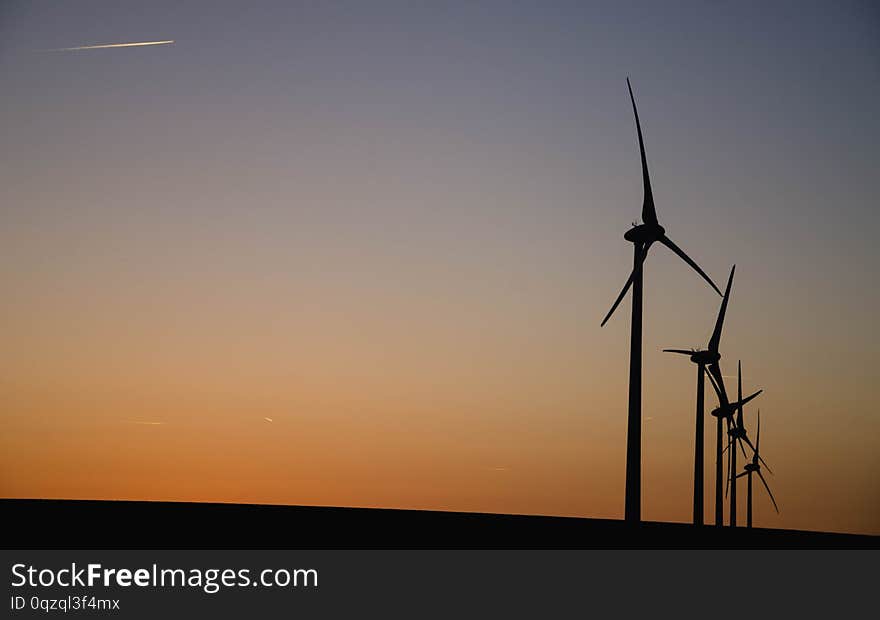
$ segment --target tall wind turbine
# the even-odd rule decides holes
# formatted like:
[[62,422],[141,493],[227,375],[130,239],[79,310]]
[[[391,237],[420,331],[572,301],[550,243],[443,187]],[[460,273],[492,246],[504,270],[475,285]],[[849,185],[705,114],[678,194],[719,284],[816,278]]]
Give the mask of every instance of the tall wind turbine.
[[[727,398],[723,383],[716,381],[712,373],[708,371],[708,375],[719,400],[719,406],[710,413],[717,419],[716,446],[716,470],[715,503],[716,514],[715,519],[715,525],[720,527],[723,523],[723,503],[721,487],[723,483],[722,466],[723,453],[722,442],[722,419],[726,422],[728,434],[731,434],[731,430],[734,426],[733,417],[740,408],[761,394],[763,390],[759,390],[746,398],[742,398],[740,393],[736,402],[730,403]],[[737,448],[732,442],[728,447],[732,453]]]
[[735,264],[731,270],[722,302],[717,317],[714,329],[707,348],[703,350],[666,349],[663,351],[690,356],[690,361],[697,365],[696,417],[695,428],[694,475],[693,510],[693,524],[698,525],[704,525],[704,446],[705,441],[704,426],[704,398],[705,374],[707,367],[712,364],[717,365],[721,357],[719,350],[721,335],[727,307],[729,300],[735,269]]
[[753,524],[752,513],[752,491],[753,487],[752,482],[753,474],[757,473],[763,484],[773,504],[774,508],[778,515],[779,511],[778,506],[766,480],[761,472],[761,468],[760,463],[761,459],[759,451],[760,445],[760,410],[758,410],[757,419],[757,432],[753,455],[750,463],[746,463],[744,467],[745,471],[735,476],[738,478],[747,474],[747,527],[751,529]]
[[602,322],[603,327],[616,309],[629,289],[633,288],[632,303],[631,342],[629,378],[629,395],[627,439],[625,509],[625,521],[639,523],[641,514],[640,508],[641,494],[641,423],[642,311],[643,265],[652,244],[658,242],[666,246],[683,260],[711,285],[720,296],[720,290],[699,266],[665,234],[665,230],[658,221],[653,198],[639,118],[630,82],[627,77],[627,83],[633,109],[638,135],[641,159],[644,195],[642,210],[642,224],[635,224],[623,237],[634,245],[633,269],[623,288]]

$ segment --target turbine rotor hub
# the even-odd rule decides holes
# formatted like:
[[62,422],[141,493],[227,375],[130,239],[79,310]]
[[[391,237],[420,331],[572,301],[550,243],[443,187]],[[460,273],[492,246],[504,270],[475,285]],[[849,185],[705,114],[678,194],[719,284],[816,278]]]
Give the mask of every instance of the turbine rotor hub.
[[724,419],[728,418],[732,418],[734,414],[734,411],[732,407],[729,408],[719,407],[711,411],[711,416]]

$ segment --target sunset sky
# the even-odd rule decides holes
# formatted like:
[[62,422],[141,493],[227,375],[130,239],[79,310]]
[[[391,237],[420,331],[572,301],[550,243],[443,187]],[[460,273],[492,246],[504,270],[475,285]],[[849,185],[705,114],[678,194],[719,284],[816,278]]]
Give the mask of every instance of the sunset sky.
[[[878,411],[878,178],[880,174],[880,11],[874,2],[389,2],[20,0],[0,5],[0,188],[0,423],[0,497],[180,500],[416,508],[621,518],[623,514],[629,320],[629,298],[603,329],[599,324],[629,273],[632,248],[621,236],[640,215],[642,192],[636,136],[625,80],[631,78],[642,121],[658,213],[668,232],[722,287],[732,263],[738,268],[721,348],[729,388],[742,358],[745,391],[766,390],[745,412],[750,433],[761,408],[762,454],[776,474],[768,477],[782,511],[778,516],[761,489],[754,501],[758,526],[880,534],[880,415]],[[667,249],[656,247],[645,274],[643,517],[649,520],[690,521],[693,466],[694,365],[660,348],[705,346],[721,299]],[[714,438],[707,422],[706,517],[712,519]],[[100,44],[169,40],[174,44],[58,52],[50,50]]]

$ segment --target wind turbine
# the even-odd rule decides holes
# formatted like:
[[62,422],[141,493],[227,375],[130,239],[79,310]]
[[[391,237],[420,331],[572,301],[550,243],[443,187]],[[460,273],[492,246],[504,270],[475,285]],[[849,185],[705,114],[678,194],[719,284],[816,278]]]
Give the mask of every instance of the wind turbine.
[[[718,383],[711,372],[707,373],[719,399],[719,406],[710,413],[717,419],[716,446],[716,485],[715,504],[716,512],[715,525],[720,527],[723,523],[723,504],[721,488],[722,482],[722,460],[723,456],[722,441],[722,419],[726,422],[728,434],[732,435],[731,430],[734,425],[733,416],[743,406],[761,394],[763,390],[759,390],[747,397],[742,399],[741,388],[736,402],[730,403],[727,398],[723,382]],[[732,525],[735,525],[735,504],[731,503],[734,508],[732,515]],[[736,446],[729,443],[728,447],[731,452],[735,451]]]
[[723,469],[722,460],[723,456],[722,443],[722,418],[726,419],[728,431],[730,429],[732,412],[724,384],[719,364],[716,362],[709,365],[707,373],[711,382],[719,402],[719,407],[710,414],[717,418],[716,435],[715,489],[715,527],[723,526],[723,501],[721,493],[721,488],[723,477]]
[[[757,449],[749,439],[744,424],[742,390],[741,361],[738,361],[738,401],[735,406],[737,411],[735,422],[728,430],[730,438],[730,448],[728,476],[728,481],[730,485],[730,526],[735,527],[737,523],[737,505],[736,501],[737,495],[736,473],[737,467],[736,443],[738,443],[744,457],[748,457],[742,442],[748,443],[754,454]],[[772,472],[767,465],[767,470]],[[764,460],[758,457],[762,463]]]
[[778,515],[779,511],[778,506],[766,480],[761,472],[759,446],[760,448],[760,410],[758,410],[757,419],[757,432],[754,450],[751,462],[745,464],[744,471],[736,476],[738,478],[747,474],[747,527],[752,529],[752,489],[753,487],[752,482],[753,474],[757,473],[763,484],[773,504],[774,508]]
[[722,303],[719,309],[714,329],[707,348],[703,350],[666,349],[662,351],[690,356],[690,361],[697,365],[696,417],[695,428],[694,475],[693,510],[693,524],[698,525],[704,525],[704,445],[705,441],[704,426],[704,396],[705,374],[707,367],[713,364],[717,365],[721,356],[719,352],[720,340],[727,307],[729,300],[735,269],[735,264],[731,270]]
[[629,378],[629,392],[626,469],[625,520],[631,522],[640,522],[641,478],[641,423],[642,315],[643,266],[651,246],[656,242],[663,244],[676,254],[709,283],[716,292],[721,293],[708,275],[682,250],[665,234],[665,230],[658,221],[653,198],[639,118],[630,82],[628,77],[627,82],[637,129],[640,151],[644,194],[642,210],[642,224],[635,224],[623,237],[633,244],[634,254],[632,271],[623,288],[602,322],[603,327],[616,309],[629,289],[633,288],[632,301],[631,342]]
[[735,475],[737,468],[737,455],[736,448],[738,443],[740,448],[745,453],[742,447],[742,439],[745,435],[743,414],[742,391],[741,360],[738,360],[737,389],[737,411],[735,423],[728,429],[728,433],[731,443],[729,457],[729,469],[728,480],[730,487],[730,497],[729,520],[731,527],[736,527],[737,523],[737,487]]

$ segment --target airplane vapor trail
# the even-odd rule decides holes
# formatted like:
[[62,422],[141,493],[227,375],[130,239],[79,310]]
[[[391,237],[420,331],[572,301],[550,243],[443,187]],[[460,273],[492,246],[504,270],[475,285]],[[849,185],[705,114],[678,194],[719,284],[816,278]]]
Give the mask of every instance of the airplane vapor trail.
[[43,50],[47,52],[54,52],[75,51],[97,49],[120,48],[173,44],[175,40],[163,40],[161,41],[135,42],[123,43],[101,44],[63,48]]

